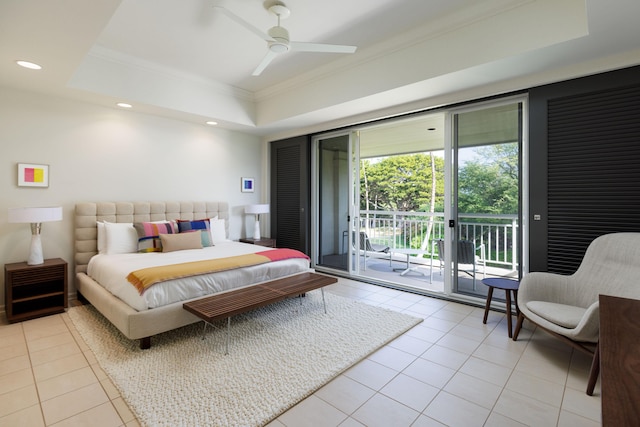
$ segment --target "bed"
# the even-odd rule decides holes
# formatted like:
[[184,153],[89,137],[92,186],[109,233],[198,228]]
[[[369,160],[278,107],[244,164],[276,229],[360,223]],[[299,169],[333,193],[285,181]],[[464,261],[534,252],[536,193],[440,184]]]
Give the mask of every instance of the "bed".
[[[183,309],[183,303],[195,300],[214,293],[310,271],[308,258],[279,259],[274,255],[283,249],[273,249],[228,240],[229,205],[224,202],[83,202],[75,205],[75,245],[74,252],[76,287],[80,297],[86,299],[129,339],[140,339],[140,348],[149,348],[154,335],[200,321],[197,317]],[[205,218],[211,220],[211,229],[207,233],[198,231],[197,236],[202,236],[202,248],[180,247],[185,243],[174,243],[173,238],[193,240],[195,233],[181,233],[175,236],[162,236],[166,251],[171,246],[174,251],[166,253],[153,249],[133,251],[129,249],[113,251],[113,243],[123,241],[113,233],[132,232],[127,225],[134,224],[138,227],[138,237],[142,236],[139,225],[159,224],[163,226],[168,222],[187,226]],[[251,264],[241,268],[207,272],[193,277],[162,280],[145,290],[135,288],[130,277],[123,277],[128,272],[135,273],[147,271],[144,267],[168,263],[174,266],[191,260],[195,263],[207,264],[210,258],[231,257],[243,259],[270,256],[274,258],[265,263]],[[107,231],[110,237],[110,248],[103,247]],[[162,294],[172,288],[169,296]],[[129,233],[126,238],[129,245],[131,237]],[[123,279],[132,282],[125,285]]]

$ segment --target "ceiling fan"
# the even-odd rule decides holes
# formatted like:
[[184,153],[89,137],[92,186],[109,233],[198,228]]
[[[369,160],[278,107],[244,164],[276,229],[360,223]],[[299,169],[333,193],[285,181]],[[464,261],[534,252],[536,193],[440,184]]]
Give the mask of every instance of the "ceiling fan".
[[258,76],[271,62],[278,55],[291,51],[307,52],[330,53],[354,53],[358,47],[354,46],[326,44],[291,41],[288,32],[284,27],[280,26],[281,19],[285,19],[290,16],[290,10],[281,1],[275,1],[267,7],[268,11],[277,16],[277,25],[269,29],[266,33],[244,20],[227,9],[220,6],[213,6],[237,23],[243,26],[267,42],[268,47],[268,51],[260,63],[252,73],[253,76]]

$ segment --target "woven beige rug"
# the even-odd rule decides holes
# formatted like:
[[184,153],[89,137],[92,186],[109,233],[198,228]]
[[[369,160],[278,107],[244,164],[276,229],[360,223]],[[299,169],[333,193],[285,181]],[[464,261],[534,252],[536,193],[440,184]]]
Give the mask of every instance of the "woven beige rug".
[[206,338],[202,339],[203,323],[199,323],[155,336],[150,350],[139,350],[137,341],[128,340],[91,306],[74,307],[69,310],[71,320],[143,426],[258,426],[266,424],[308,396],[352,365],[423,320],[326,293],[328,314],[324,313],[320,290],[315,290],[302,299],[291,299],[242,315],[232,317],[230,354],[225,356],[226,321],[221,321],[216,328],[207,328]]

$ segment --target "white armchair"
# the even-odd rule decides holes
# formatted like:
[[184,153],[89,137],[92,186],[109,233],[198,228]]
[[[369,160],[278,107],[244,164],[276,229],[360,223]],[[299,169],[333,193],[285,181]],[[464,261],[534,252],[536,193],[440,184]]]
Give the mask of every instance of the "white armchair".
[[[557,337],[579,349],[593,355],[599,338],[599,295],[603,294],[631,298],[640,299],[640,233],[614,233],[598,237],[590,244],[577,271],[570,276],[539,272],[530,273],[521,280],[518,293],[518,304],[520,312],[513,337],[514,342],[517,338],[525,318]],[[586,393],[591,394],[598,374],[598,366],[592,366],[592,373]]]

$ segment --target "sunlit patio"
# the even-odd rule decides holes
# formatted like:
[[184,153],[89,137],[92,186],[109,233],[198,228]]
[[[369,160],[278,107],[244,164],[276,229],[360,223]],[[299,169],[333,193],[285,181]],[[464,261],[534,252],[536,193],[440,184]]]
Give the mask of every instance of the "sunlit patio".
[[[320,266],[346,270],[348,255],[352,256],[351,275],[377,283],[430,293],[443,294],[445,282],[443,262],[445,231],[445,221],[443,213],[381,211],[360,211],[359,232],[352,231],[350,248],[347,230],[342,233],[342,241],[335,245],[337,253],[322,255]],[[457,288],[453,292],[485,299],[488,288],[481,282],[484,277],[501,277],[518,278],[518,263],[516,247],[518,238],[517,216],[513,215],[459,214],[458,243],[465,242],[472,247],[466,257],[472,261],[463,261],[460,246],[457,250],[459,262],[467,262],[475,264],[458,264]],[[503,299],[502,292],[497,292],[496,299]],[[354,257],[357,252],[360,256],[358,260]]]

